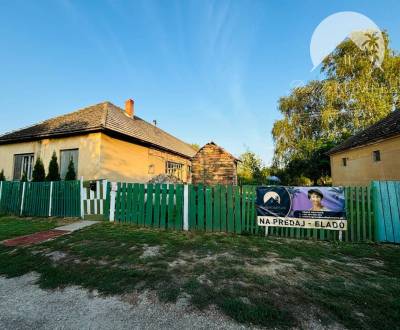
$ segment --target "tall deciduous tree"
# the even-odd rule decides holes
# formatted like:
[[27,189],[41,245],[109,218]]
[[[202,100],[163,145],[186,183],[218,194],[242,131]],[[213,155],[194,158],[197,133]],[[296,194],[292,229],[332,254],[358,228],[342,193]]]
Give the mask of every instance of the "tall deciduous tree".
[[[393,110],[400,107],[400,56],[390,49],[388,35],[384,33],[385,56],[381,67],[376,66],[376,42],[374,36],[367,36],[368,47],[364,51],[359,48],[349,39],[343,42],[323,61],[321,69],[322,79],[308,82],[305,86],[294,88],[288,96],[282,97],[279,101],[279,109],[282,114],[283,118],[275,122],[272,131],[275,144],[274,165],[280,167],[287,166],[292,160],[304,160],[309,163],[313,160],[319,160],[320,151],[339,143],[349,136],[367,127],[386,116]],[[327,172],[325,164],[315,171],[316,175],[322,175]],[[315,181],[309,172],[308,177]]]
[[44,165],[40,157],[38,157],[35,163],[34,168],[32,174],[32,181],[35,182],[41,182],[45,181],[45,170]]
[[248,150],[242,154],[239,158],[240,162],[238,164],[238,180],[240,184],[258,184],[265,183],[268,175],[268,169],[264,165],[260,157],[253,152]]
[[59,181],[60,179],[60,175],[57,157],[55,152],[54,151],[51,159],[49,165],[48,173],[46,179],[48,181]]

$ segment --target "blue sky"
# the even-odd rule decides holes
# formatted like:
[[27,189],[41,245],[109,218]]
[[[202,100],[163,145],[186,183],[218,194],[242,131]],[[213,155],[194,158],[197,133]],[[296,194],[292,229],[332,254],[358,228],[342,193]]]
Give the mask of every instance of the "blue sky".
[[312,65],[309,52],[310,39],[315,28],[327,16],[340,11],[356,11],[369,17],[381,28],[389,32],[393,48],[400,50],[400,1],[257,1],[229,0],[207,1],[203,0],[83,1],[56,0],[22,1],[1,1],[0,22],[0,132],[4,132],[107,100],[122,107],[126,98],[134,98],[136,115],[148,121],[157,120],[159,127],[188,142],[203,144],[212,140],[237,155],[249,148],[259,154],[266,163],[270,163],[273,153],[271,130],[274,120],[281,118],[276,106],[279,97],[286,95],[297,82],[319,77],[317,70],[310,72]]

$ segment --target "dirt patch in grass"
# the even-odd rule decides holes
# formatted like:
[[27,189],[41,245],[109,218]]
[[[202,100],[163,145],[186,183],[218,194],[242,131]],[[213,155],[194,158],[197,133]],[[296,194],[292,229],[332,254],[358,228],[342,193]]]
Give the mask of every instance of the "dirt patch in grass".
[[61,251],[53,251],[46,254],[44,255],[48,257],[49,257],[51,261],[56,262],[58,262],[63,259],[67,257],[67,254]]
[[293,268],[294,266],[293,264],[285,263],[279,260],[280,259],[275,259],[274,261],[270,261],[270,262],[263,265],[252,265],[247,263],[245,264],[245,268],[249,271],[262,276],[266,275],[269,276],[273,276],[275,277],[289,268]]
[[144,244],[143,248],[143,252],[141,256],[140,255],[140,259],[149,258],[160,256],[160,251],[161,247],[159,246],[149,246],[146,244]]
[[400,247],[309,242],[273,238],[193,233],[189,234],[136,228],[128,225],[112,225],[105,223],[35,247],[11,250],[0,249],[0,272],[8,276],[16,276],[34,270],[40,274],[39,283],[42,287],[51,288],[80,285],[89,289],[98,291],[100,295],[121,294],[133,304],[137,303],[137,297],[146,292],[167,304],[181,304],[187,308],[210,311],[214,309],[243,324],[276,328],[360,328],[373,329],[378,327],[395,328],[400,321],[397,298],[400,294],[398,279],[400,272]]

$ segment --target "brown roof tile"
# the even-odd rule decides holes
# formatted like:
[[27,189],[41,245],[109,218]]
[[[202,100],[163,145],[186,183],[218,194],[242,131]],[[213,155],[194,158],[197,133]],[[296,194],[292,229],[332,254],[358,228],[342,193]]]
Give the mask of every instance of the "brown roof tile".
[[192,157],[196,152],[191,146],[153,125],[136,116],[133,119],[126,116],[123,110],[109,102],[104,102],[71,113],[47,120],[35,125],[11,132],[5,134],[0,137],[0,144],[7,144],[22,141],[37,140],[43,138],[64,136],[99,131],[110,133],[139,142],[152,145],[187,157]]
[[352,136],[337,146],[331,149],[327,154],[332,154],[352,148],[364,145],[395,136],[400,134],[400,110],[395,110],[386,117],[364,130]]

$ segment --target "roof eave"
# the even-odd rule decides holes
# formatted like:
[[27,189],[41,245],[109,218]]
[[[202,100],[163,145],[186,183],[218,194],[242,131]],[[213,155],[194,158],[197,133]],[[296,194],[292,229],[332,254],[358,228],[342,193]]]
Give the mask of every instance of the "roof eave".
[[2,140],[0,136],[0,145],[15,144],[15,143],[30,142],[41,140],[43,139],[60,138],[79,135],[85,135],[90,133],[94,133],[102,131],[102,128],[93,128],[89,129],[72,131],[66,132],[60,132],[48,134],[40,134],[32,136],[26,136],[15,138],[6,139]]
[[400,134],[398,133],[395,134],[391,135],[386,137],[375,140],[369,141],[369,142],[353,146],[344,148],[345,149],[336,149],[341,146],[339,146],[334,148],[326,153],[326,154],[330,156],[336,154],[344,152],[350,150],[372,145],[380,142],[388,140],[393,138],[400,137]]
[[141,139],[134,137],[112,130],[105,128],[104,130],[103,128],[103,133],[113,138],[115,138],[129,142],[134,142],[141,145],[154,148],[155,149],[162,151],[164,151],[180,156],[189,160],[191,160],[194,155],[192,156],[164,147]]

